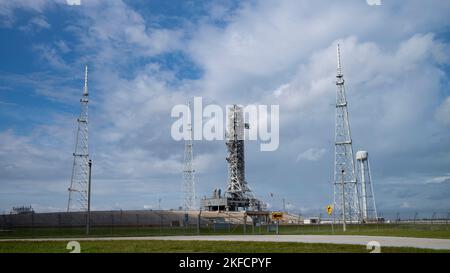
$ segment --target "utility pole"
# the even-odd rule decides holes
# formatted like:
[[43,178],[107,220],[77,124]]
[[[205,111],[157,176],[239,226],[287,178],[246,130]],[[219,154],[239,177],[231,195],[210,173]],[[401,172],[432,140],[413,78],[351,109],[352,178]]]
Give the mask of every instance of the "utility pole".
[[271,201],[272,205],[271,203],[271,211],[273,214],[274,210],[274,206],[275,208],[274,201],[274,194],[272,193],[270,193]]
[[86,235],[89,235],[90,233],[90,221],[91,217],[90,213],[91,197],[91,178],[92,164],[92,160],[89,160],[88,167],[89,165],[89,171],[88,188],[88,198],[87,215],[87,220],[86,231]]
[[342,217],[343,227],[343,231],[346,232],[346,223],[345,219],[346,215],[345,208],[345,198],[344,181],[344,176],[345,172],[346,171],[342,170],[342,177],[341,181],[342,187]]
[[200,235],[201,217],[202,210],[201,207],[198,215],[197,218],[197,235]]

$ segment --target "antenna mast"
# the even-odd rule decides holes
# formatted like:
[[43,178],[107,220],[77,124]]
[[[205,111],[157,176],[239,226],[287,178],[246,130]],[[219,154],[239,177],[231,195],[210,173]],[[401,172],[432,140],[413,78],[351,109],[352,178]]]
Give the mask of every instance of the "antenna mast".
[[184,205],[183,203],[184,210],[192,210],[196,208],[195,200],[196,202],[195,189],[194,172],[193,163],[193,144],[192,137],[193,139],[191,120],[191,111],[190,102],[188,102],[189,116],[189,122],[187,126],[187,129],[189,133],[189,138],[185,140],[184,168],[183,173],[184,183],[183,187],[184,193]]
[[88,137],[88,98],[89,94],[88,89],[88,67],[86,64],[85,69],[85,76],[84,87],[80,101],[81,107],[80,117],[77,120],[78,125],[75,149],[73,156],[74,157],[70,187],[68,188],[69,194],[69,198],[67,208],[67,212],[72,211],[88,211],[89,179],[89,160]]
[[[334,204],[333,221],[340,220],[344,222],[360,221],[360,209],[359,198],[357,183],[357,177],[355,171],[351,134],[348,115],[347,100],[346,100],[344,80],[341,61],[340,47],[338,43],[337,48],[337,69],[336,84],[337,88],[336,105],[335,143],[335,158],[334,181]],[[342,219],[336,219],[337,216]]]

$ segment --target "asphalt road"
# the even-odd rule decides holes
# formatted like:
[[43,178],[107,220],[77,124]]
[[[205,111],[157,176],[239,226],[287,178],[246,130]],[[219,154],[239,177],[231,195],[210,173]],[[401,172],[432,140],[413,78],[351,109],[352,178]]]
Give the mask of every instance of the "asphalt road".
[[422,238],[400,237],[376,236],[330,235],[210,235],[203,236],[162,236],[140,237],[108,237],[74,238],[49,238],[27,239],[2,239],[0,242],[7,241],[98,241],[121,240],[181,240],[216,241],[244,241],[267,242],[288,242],[311,243],[342,244],[361,245],[367,245],[370,241],[375,241],[379,243],[381,247],[410,247],[415,248],[438,249],[450,250],[450,239],[438,239]]

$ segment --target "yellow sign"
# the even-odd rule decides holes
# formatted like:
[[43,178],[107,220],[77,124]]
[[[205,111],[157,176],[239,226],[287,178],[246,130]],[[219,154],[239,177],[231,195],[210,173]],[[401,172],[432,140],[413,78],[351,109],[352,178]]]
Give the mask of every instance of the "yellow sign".
[[333,207],[330,205],[327,206],[327,211],[328,215],[331,215],[333,210]]
[[283,219],[283,213],[281,212],[273,212],[272,215],[272,219],[275,220]]

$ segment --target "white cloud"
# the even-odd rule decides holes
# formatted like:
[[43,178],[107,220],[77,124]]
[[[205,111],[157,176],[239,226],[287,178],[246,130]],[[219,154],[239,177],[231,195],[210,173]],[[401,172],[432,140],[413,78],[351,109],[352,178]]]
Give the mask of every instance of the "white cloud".
[[[203,95],[207,101],[214,101],[221,104],[254,102],[280,105],[281,139],[279,152],[264,156],[252,150],[251,144],[247,146],[247,171],[251,187],[263,190],[272,189],[274,180],[282,176],[284,193],[303,200],[328,204],[332,187],[324,182],[311,185],[309,181],[329,181],[332,175],[334,127],[335,73],[335,44],[341,40],[354,149],[367,148],[371,154],[374,175],[380,188],[388,176],[404,176],[412,171],[422,173],[443,173],[439,164],[430,164],[421,160],[418,146],[430,153],[435,150],[448,151],[448,146],[433,144],[430,135],[439,134],[446,129],[432,117],[449,125],[449,99],[442,100],[442,90],[449,78],[441,65],[449,63],[448,44],[434,35],[449,25],[447,17],[450,10],[450,5],[444,1],[425,4],[421,1],[410,1],[409,5],[388,3],[376,8],[352,1],[327,2],[313,1],[265,1],[240,4],[238,9],[228,12],[228,7],[211,5],[210,20],[225,20],[219,27],[207,19],[188,23],[185,28],[169,29],[153,26],[141,11],[134,10],[121,1],[87,1],[80,17],[70,28],[79,40],[69,48],[62,40],[35,46],[36,51],[51,67],[65,69],[69,75],[82,75],[81,64],[91,63],[92,99],[91,136],[97,186],[95,192],[112,199],[123,194],[122,188],[149,193],[168,193],[173,198],[181,194],[182,143],[175,143],[170,137],[170,108],[194,95]],[[225,150],[223,143],[196,143],[195,158],[202,189],[208,192],[212,185],[224,184],[226,179]],[[49,159],[29,137],[21,138],[10,132],[0,139],[3,159],[12,154],[14,160],[30,170],[23,175],[33,178],[33,172],[54,174],[38,163],[61,159]],[[136,69],[135,64],[162,54],[181,50],[205,72],[199,80],[179,80],[173,71],[167,71],[152,60]],[[67,102],[67,92],[59,93],[47,85],[37,93],[48,97],[63,96],[59,101]],[[39,14],[48,4],[44,1],[30,2],[28,7]],[[293,160],[323,161],[319,168],[307,168]],[[69,65],[63,55],[69,51],[83,56]],[[126,205],[141,207],[149,201],[132,198]],[[70,158],[72,142],[68,147],[62,145],[58,152]],[[69,128],[60,124],[61,131],[73,133],[74,122],[68,122]],[[44,136],[48,140],[55,140],[55,136]],[[72,97],[79,90],[69,90]],[[415,16],[419,8],[422,16]],[[5,171],[12,166],[4,165]],[[438,157],[443,162],[449,159]]]
[[19,27],[20,30],[28,32],[35,32],[39,31],[43,29],[50,29],[51,27],[47,20],[44,16],[38,16],[31,18],[27,24],[23,26]]
[[450,125],[450,97],[447,97],[436,110],[436,118],[441,122],[446,125]]
[[410,203],[408,202],[403,202],[400,207],[403,208],[411,208],[412,207]]
[[[79,51],[84,52],[88,51],[94,53],[89,60],[100,66],[116,66],[116,68],[144,57],[150,57],[176,50],[182,46],[181,40],[183,35],[179,30],[154,27],[150,26],[138,11],[133,9],[121,1],[111,1],[107,3],[103,1],[94,1],[83,3],[87,8],[83,10],[84,20],[80,21],[74,22],[75,27],[74,34],[79,35],[80,43],[76,47]],[[89,29],[89,33],[84,33],[83,29]]]
[[326,152],[326,149],[322,148],[318,149],[314,148],[311,148],[301,153],[297,156],[297,161],[303,160],[312,161],[317,161],[321,159],[323,159],[322,158]]
[[66,0],[67,4],[70,5],[81,5],[81,0]]
[[426,182],[427,183],[442,183],[450,180],[450,174],[448,174],[446,175],[433,177],[428,179]]
[[[77,104],[80,93],[80,87],[76,88],[67,85],[67,78],[63,76],[59,76],[46,72],[37,72],[29,74],[8,74],[6,73],[0,74],[0,78],[5,84],[5,88],[12,90],[23,88],[29,88],[34,91],[36,95],[42,96],[50,100],[59,101],[57,102],[73,105]],[[58,62],[62,61],[59,56],[55,56],[55,61],[56,67],[59,67]],[[50,59],[47,63],[54,64]],[[44,47],[38,50],[45,50],[46,47]],[[48,52],[44,54],[52,54]],[[81,85],[82,87],[82,83],[80,79]],[[79,78],[81,78],[82,74]]]
[[37,44],[33,46],[33,49],[42,60],[45,63],[51,68],[59,70],[69,70],[69,66],[59,53],[57,51],[55,47],[50,45],[42,44]]
[[65,54],[71,51],[70,47],[69,47],[65,41],[61,40],[59,40],[54,43],[61,52]]
[[[16,17],[15,12],[20,9],[33,12],[34,13],[43,13],[47,7],[55,5],[57,3],[64,3],[65,0],[16,0],[12,1],[0,1],[0,26],[11,27],[16,23]],[[42,21],[37,23],[43,24]]]
[[284,91],[289,89],[290,85],[288,84],[284,84],[280,86],[273,92],[273,95],[277,98],[278,98],[282,95]]

